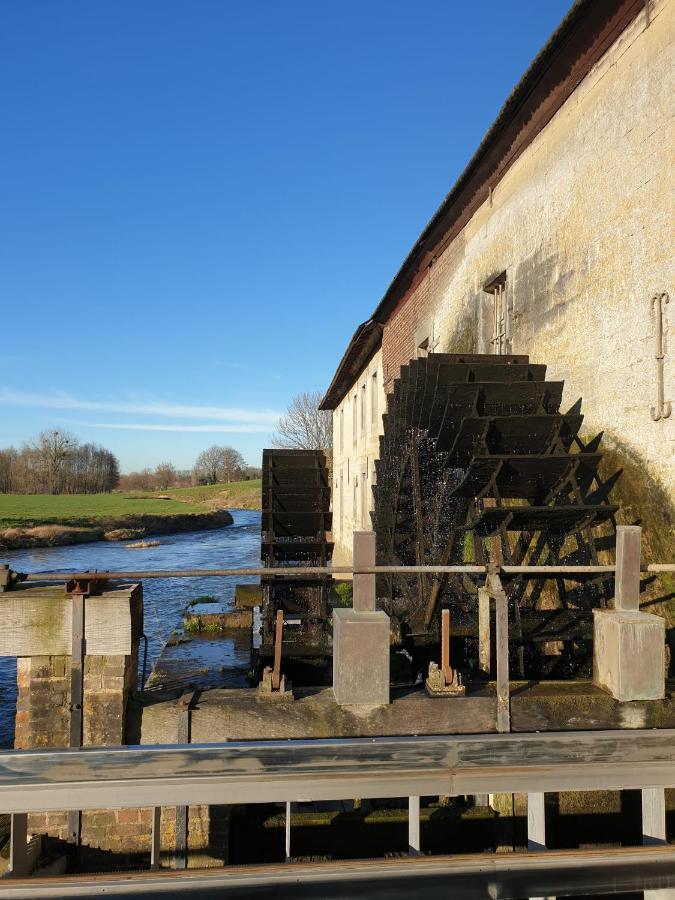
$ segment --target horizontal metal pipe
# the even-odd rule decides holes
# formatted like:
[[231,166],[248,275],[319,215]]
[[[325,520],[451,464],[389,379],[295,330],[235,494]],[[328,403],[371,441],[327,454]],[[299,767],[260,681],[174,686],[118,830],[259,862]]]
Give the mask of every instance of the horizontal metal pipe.
[[87,809],[318,800],[511,792],[675,787],[675,729],[642,730],[606,731],[303,740],[232,742],[209,744],[13,751],[0,753],[0,808],[4,813]]
[[421,900],[459,896],[469,899],[491,897],[506,900],[531,896],[576,895],[666,889],[675,886],[675,854],[670,847],[642,847],[507,854],[473,854],[375,860],[342,860],[318,863],[275,864],[196,870],[71,875],[52,878],[11,879],[3,884],[2,896],[8,900],[38,900],[109,896],[186,896],[208,900],[224,897],[259,897],[274,893],[284,898],[317,897],[335,900],[366,896],[371,900],[404,900],[413,895]]
[[[382,566],[364,567],[339,566],[331,567],[275,567],[167,570],[93,571],[80,572],[72,571],[28,573],[24,579],[29,582],[105,579],[118,580],[122,579],[133,580],[184,578],[272,576],[287,577],[356,574],[484,574],[488,570],[483,565],[457,565],[437,566],[431,565],[409,566]],[[501,565],[497,571],[505,575],[523,574],[545,578],[553,575],[598,574],[610,574],[616,571],[616,565]],[[650,564],[642,567],[641,571],[654,573],[675,572],[675,564]]]

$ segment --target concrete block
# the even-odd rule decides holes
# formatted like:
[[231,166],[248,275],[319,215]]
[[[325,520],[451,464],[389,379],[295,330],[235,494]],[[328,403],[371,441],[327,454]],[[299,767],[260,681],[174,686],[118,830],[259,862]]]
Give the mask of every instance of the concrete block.
[[595,685],[602,688],[620,701],[660,699],[664,697],[665,685],[665,621],[659,616],[638,612],[595,609],[594,614],[594,664],[593,680]]
[[390,624],[389,617],[382,611],[360,612],[350,609],[333,609],[333,690],[336,701],[341,705],[383,705],[389,703],[389,685],[390,675],[389,666]]

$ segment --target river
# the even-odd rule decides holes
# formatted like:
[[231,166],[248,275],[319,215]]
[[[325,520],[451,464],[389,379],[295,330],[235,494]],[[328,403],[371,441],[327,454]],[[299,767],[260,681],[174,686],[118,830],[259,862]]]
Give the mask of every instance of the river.
[[[129,549],[125,543],[101,541],[82,545],[0,552],[0,562],[8,562],[13,570],[23,572],[106,570],[216,568],[256,566],[260,564],[260,511],[230,510],[235,523],[222,529],[159,536],[160,546],[141,549]],[[144,581],[144,630],[148,640],[148,672],[151,668],[171,631],[180,625],[183,610],[188,602],[196,596],[211,595],[219,599],[219,608],[232,609],[235,583],[256,582],[256,578],[186,578],[182,579],[152,579]],[[16,698],[16,665],[14,659],[0,658],[0,748],[12,747]]]

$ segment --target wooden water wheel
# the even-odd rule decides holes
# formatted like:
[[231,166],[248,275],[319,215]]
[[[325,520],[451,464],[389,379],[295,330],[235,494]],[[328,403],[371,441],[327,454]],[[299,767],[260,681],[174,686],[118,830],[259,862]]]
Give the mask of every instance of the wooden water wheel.
[[[475,561],[520,564],[597,564],[599,549],[613,545],[615,506],[609,503],[608,495],[620,472],[603,483],[598,474],[600,435],[586,443],[578,436],[581,423],[580,402],[564,414],[559,412],[564,382],[545,380],[546,366],[530,363],[527,356],[462,355],[438,354],[414,360],[402,368],[388,401],[374,491],[373,526],[376,532],[379,565],[451,565]],[[389,576],[379,579],[379,602],[399,624],[403,633],[418,644],[437,640],[440,607],[447,605],[470,614],[477,583],[466,577],[417,575],[413,577]],[[556,598],[552,600],[550,586],[545,597],[548,608],[586,610],[605,603],[612,585],[605,576],[593,579],[558,579],[555,583]],[[522,578],[509,583],[511,618],[522,639],[522,616],[542,607],[542,583]]]

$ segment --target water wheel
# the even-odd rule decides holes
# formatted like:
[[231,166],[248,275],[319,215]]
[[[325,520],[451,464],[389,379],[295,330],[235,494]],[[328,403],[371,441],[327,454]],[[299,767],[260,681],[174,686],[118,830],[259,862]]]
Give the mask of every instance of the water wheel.
[[[582,420],[579,403],[563,415],[560,410],[564,382],[545,380],[546,366],[530,363],[527,356],[461,355],[437,354],[412,361],[402,368],[388,400],[374,490],[373,526],[376,532],[379,565],[450,565],[476,561],[518,564],[597,564],[599,550],[613,546],[616,506],[609,504],[608,494],[620,473],[603,482],[598,475],[600,435],[586,443],[578,436]],[[377,584],[380,602],[398,624],[402,635],[417,645],[438,640],[439,611],[445,604],[469,615],[475,608],[476,579],[456,576],[386,576]],[[525,674],[522,633],[523,616],[542,607],[585,611],[589,620],[591,606],[605,605],[612,583],[606,578],[558,579],[553,587],[523,578],[509,582],[511,620],[521,638],[518,665]]]

